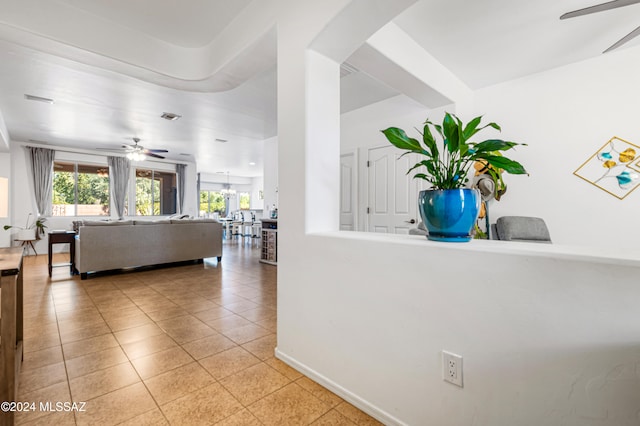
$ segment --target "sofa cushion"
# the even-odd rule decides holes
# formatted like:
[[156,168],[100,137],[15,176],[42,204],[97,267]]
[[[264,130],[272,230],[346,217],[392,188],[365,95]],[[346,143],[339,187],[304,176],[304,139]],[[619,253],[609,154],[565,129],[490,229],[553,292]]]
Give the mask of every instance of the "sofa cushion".
[[157,220],[150,221],[140,220],[134,220],[133,223],[135,225],[149,225],[166,224],[170,224],[172,220],[168,219],[159,219]]
[[218,222],[217,220],[210,218],[199,218],[195,219],[171,219],[171,223],[174,224],[180,224],[199,223],[205,223]]
[[96,220],[94,221],[88,220],[84,220],[81,226],[113,226],[130,225],[134,224],[132,220],[128,220],[108,221],[100,221]]

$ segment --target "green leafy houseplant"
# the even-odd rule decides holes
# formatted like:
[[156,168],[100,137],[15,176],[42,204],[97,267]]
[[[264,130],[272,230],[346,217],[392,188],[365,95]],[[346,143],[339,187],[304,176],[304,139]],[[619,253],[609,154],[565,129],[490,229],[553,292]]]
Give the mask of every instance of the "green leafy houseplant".
[[[431,183],[434,189],[453,189],[462,188],[468,183],[468,173],[471,166],[477,161],[483,161],[497,169],[501,169],[510,174],[526,174],[527,172],[521,164],[502,155],[499,151],[506,151],[518,145],[526,145],[499,139],[488,139],[481,142],[470,141],[478,132],[488,127],[501,131],[500,126],[492,122],[480,127],[482,117],[476,117],[465,125],[455,114],[446,113],[442,125],[436,124],[427,119],[421,132],[422,142],[416,139],[408,137],[404,130],[395,127],[391,127],[382,131],[390,143],[402,150],[406,151],[403,155],[414,153],[421,155],[425,158],[410,168],[407,174],[423,166],[427,173],[417,173],[414,178],[423,179]],[[440,146],[433,133],[440,136],[441,141]]]
[[4,230],[9,230],[7,229],[15,228],[23,230],[36,228],[36,235],[38,238],[45,233],[45,228],[47,228],[46,223],[46,218],[42,217],[37,218],[35,221],[31,222],[33,214],[29,212],[25,226],[23,227],[8,225],[4,225]]

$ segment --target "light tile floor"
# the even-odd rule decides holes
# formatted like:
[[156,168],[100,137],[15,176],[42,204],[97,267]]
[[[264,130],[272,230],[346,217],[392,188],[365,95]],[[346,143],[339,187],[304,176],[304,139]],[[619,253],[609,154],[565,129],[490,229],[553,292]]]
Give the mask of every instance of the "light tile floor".
[[[168,425],[366,425],[381,424],[274,357],[276,342],[276,267],[258,263],[259,249],[226,241],[222,263],[212,262],[91,277],[84,281],[69,275],[68,268],[54,268],[52,278],[47,277],[47,255],[25,257],[24,265],[25,277],[24,314],[25,322],[24,361],[20,376],[19,401],[36,402],[37,411],[17,413],[16,424],[95,425]],[[40,402],[87,402],[83,412],[49,412],[40,410]],[[60,254],[55,261],[65,261],[67,255]]]

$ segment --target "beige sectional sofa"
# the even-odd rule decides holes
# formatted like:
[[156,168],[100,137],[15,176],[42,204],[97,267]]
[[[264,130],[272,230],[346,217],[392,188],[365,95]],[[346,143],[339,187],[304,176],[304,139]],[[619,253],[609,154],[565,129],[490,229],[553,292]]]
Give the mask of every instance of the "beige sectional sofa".
[[78,224],[78,233],[76,237],[75,266],[83,280],[91,272],[185,261],[214,257],[220,262],[222,257],[222,224],[213,219],[166,219],[154,221],[124,220],[120,221],[83,221]]

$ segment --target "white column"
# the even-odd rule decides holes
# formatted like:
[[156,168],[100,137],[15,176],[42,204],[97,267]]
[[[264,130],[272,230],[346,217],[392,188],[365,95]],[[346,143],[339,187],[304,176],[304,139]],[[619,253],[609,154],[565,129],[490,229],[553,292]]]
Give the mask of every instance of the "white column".
[[340,72],[338,63],[314,51],[308,51],[306,55],[307,60],[306,83],[306,136],[305,147],[306,151],[305,228],[307,232],[335,231],[339,229],[340,162]]

